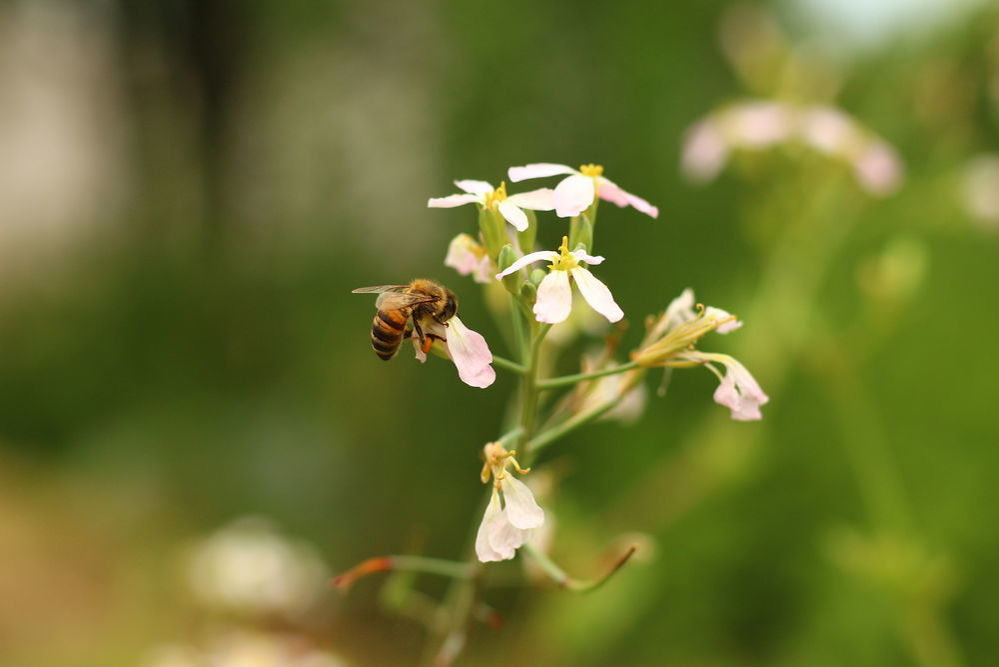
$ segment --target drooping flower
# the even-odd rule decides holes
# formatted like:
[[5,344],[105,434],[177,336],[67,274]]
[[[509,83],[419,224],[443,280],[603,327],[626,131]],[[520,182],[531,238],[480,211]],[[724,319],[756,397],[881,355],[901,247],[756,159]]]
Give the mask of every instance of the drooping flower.
[[450,208],[472,203],[477,204],[485,208],[498,210],[502,217],[519,231],[525,231],[528,227],[528,218],[522,209],[549,211],[556,207],[553,202],[553,192],[549,187],[508,196],[504,182],[497,189],[487,182],[476,180],[459,180],[454,183],[466,194],[455,194],[439,198],[429,198],[427,207]]
[[550,272],[538,285],[536,302],[533,308],[537,321],[553,324],[565,321],[571,312],[572,298],[571,279],[592,308],[612,322],[616,322],[623,318],[624,313],[616,303],[609,289],[587,269],[580,266],[580,261],[590,265],[602,263],[605,259],[600,256],[591,256],[581,249],[568,252],[568,239],[564,236],[559,251],[539,251],[525,255],[495,277],[499,279],[537,261],[551,261]]
[[616,184],[603,176],[603,167],[595,164],[582,165],[578,171],[567,165],[551,163],[536,163],[523,166],[509,168],[508,175],[512,182],[558,175],[568,175],[554,189],[554,207],[559,217],[573,217],[578,215],[589,207],[594,201],[595,196],[613,203],[620,207],[631,206],[654,218],[658,217],[658,208],[641,198],[625,191]]
[[[758,383],[745,366],[729,355],[712,353],[703,353],[695,350],[679,355],[678,359],[700,363],[710,369],[719,378],[720,384],[712,396],[715,402],[730,409],[732,419],[742,421],[759,420],[763,418],[759,407],[769,402],[769,398],[763,391]],[[711,362],[721,363],[725,368],[724,376]]]
[[453,268],[461,275],[471,275],[475,282],[486,284],[492,282],[492,265],[486,249],[469,234],[461,233],[452,239],[449,245],[444,264]]
[[[423,323],[424,334],[432,340],[440,341],[444,351],[453,362],[462,381],[471,386],[481,388],[489,387],[495,380],[497,374],[491,365],[493,357],[487,343],[482,335],[468,328],[457,316],[453,316],[447,323],[446,327],[434,321]],[[413,340],[417,358],[421,363],[426,361],[426,352],[421,346],[419,339],[414,336]]]
[[543,525],[545,520],[544,512],[538,505],[530,489],[507,471],[507,467],[511,465],[516,472],[523,474],[530,471],[520,467],[515,458],[516,451],[507,451],[500,441],[484,445],[485,462],[480,477],[485,484],[492,476],[493,486],[490,500],[477,533],[475,546],[478,559],[482,562],[507,560],[514,557],[516,549],[523,545],[530,536],[530,531]]

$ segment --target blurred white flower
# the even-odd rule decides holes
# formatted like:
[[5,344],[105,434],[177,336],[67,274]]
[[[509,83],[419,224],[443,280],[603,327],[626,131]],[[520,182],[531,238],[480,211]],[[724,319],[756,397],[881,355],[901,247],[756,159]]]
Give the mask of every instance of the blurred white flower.
[[235,520],[193,548],[187,567],[188,581],[193,593],[206,605],[232,611],[262,614],[279,614],[292,618],[307,610],[323,590],[328,574],[316,550],[310,544],[284,537],[267,521],[254,517]]
[[852,155],[852,163],[857,180],[869,192],[878,196],[885,196],[893,193],[900,187],[902,179],[902,164],[895,151],[889,144],[880,140],[873,140],[862,147],[856,154]]
[[525,255],[496,276],[498,280],[537,261],[552,261],[549,273],[538,286],[536,301],[533,308],[537,321],[553,324],[565,321],[570,316],[572,301],[570,277],[591,307],[612,322],[617,322],[625,315],[614,300],[610,290],[587,269],[580,266],[580,261],[592,266],[604,262],[604,257],[588,255],[583,249],[568,252],[568,238],[564,236],[559,251],[539,251]]
[[700,183],[705,183],[714,179],[724,167],[729,158],[730,150],[729,143],[719,127],[711,118],[696,122],[685,134],[681,165],[682,169],[693,182]]
[[985,228],[999,229],[999,155],[993,154],[982,154],[970,160],[965,166],[961,185],[963,204],[970,215]]
[[475,282],[487,284],[493,281],[491,261],[485,248],[470,235],[466,233],[461,233],[454,237],[449,244],[444,264],[455,269],[460,275],[471,275]]
[[686,133],[681,158],[682,169],[693,182],[702,183],[713,180],[724,167],[734,150],[762,150],[785,142],[796,141],[823,154],[840,160],[850,166],[860,186],[875,196],[886,196],[897,190],[903,179],[904,167],[895,150],[887,143],[860,125],[854,118],[837,108],[824,106],[797,106],[774,101],[748,100],[721,109],[696,122]]
[[750,101],[735,106],[720,117],[723,133],[733,145],[745,148],[763,149],[787,140],[795,130],[796,122],[795,113],[784,104],[766,101]]
[[517,472],[522,474],[530,471],[521,468],[514,457],[516,451],[507,451],[500,442],[485,444],[484,451],[485,463],[480,477],[485,484],[492,477],[493,487],[490,501],[478,530],[475,546],[477,556],[482,563],[512,559],[516,550],[529,539],[531,529],[543,526],[545,519],[544,511],[538,506],[530,489],[506,471],[511,464]]
[[347,667],[349,663],[337,655],[314,648],[303,638],[293,635],[240,630],[232,630],[211,638],[207,647],[202,648],[173,644],[161,646],[150,651],[143,663],[143,667]]

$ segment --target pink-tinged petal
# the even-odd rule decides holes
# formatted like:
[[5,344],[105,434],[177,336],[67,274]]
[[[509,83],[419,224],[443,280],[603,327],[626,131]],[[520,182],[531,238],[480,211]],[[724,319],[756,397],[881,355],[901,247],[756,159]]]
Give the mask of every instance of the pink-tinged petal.
[[484,248],[469,234],[462,233],[453,238],[449,245],[444,264],[455,269],[462,275],[472,274],[477,269],[484,254]]
[[709,119],[699,122],[692,127],[685,133],[681,162],[682,169],[688,178],[695,183],[705,183],[715,178],[727,162],[730,149],[724,135],[713,121]]
[[799,133],[803,142],[822,153],[829,155],[838,155],[842,156],[851,154],[863,140],[863,134],[850,116],[838,109],[831,107],[814,107],[802,112],[799,123]]
[[524,530],[540,527],[544,522],[545,517],[544,512],[537,503],[530,489],[523,483],[511,476],[505,478],[501,483],[506,505],[505,510],[511,525]]
[[610,201],[620,207],[630,206],[654,218],[658,217],[658,208],[641,198],[625,191],[616,184],[606,178],[600,177],[598,180],[598,196],[605,200]]
[[662,337],[669,331],[686,322],[692,321],[697,316],[694,311],[695,299],[693,290],[687,287],[680,295],[672,300],[663,314],[648,335],[651,341]]
[[572,251],[572,254],[578,262],[585,262],[590,265],[597,265],[606,260],[603,256],[592,256],[586,253],[585,250],[580,249]]
[[536,163],[517,167],[512,167],[508,169],[508,177],[513,182],[518,182],[529,179],[546,177],[564,174],[574,174],[579,173],[574,169],[566,165],[551,163]]
[[438,198],[430,198],[428,201],[428,207],[441,208],[450,208],[473,203],[478,203],[482,200],[479,196],[470,194],[456,194]]
[[795,126],[795,113],[785,104],[773,102],[761,102],[755,101],[737,105],[722,114],[721,122],[725,133],[735,145],[755,149],[760,149],[768,147],[787,139]]
[[575,282],[581,293],[592,308],[612,322],[617,322],[623,318],[624,313],[614,300],[609,288],[586,269],[576,268],[570,271]]
[[494,267],[489,257],[484,255],[471,275],[475,283],[488,284],[492,282],[494,278]]
[[558,252],[550,251],[537,251],[524,256],[517,260],[503,271],[495,276],[498,280],[505,276],[515,272],[534,262],[545,261],[554,262],[559,256]]
[[881,141],[875,141],[863,150],[854,160],[854,172],[861,185],[870,193],[879,196],[886,196],[897,190],[901,183],[903,175],[903,166],[895,151],[887,144]]
[[546,323],[555,324],[565,321],[571,312],[572,292],[567,271],[553,270],[542,280],[538,287],[536,301],[533,310],[537,321]]
[[671,301],[667,308],[665,316],[670,323],[670,329],[679,324],[693,320],[696,316],[694,311],[695,297],[693,290],[687,287],[680,295]]
[[484,181],[467,179],[465,180],[457,180],[453,182],[457,187],[465,192],[480,196],[490,193],[494,190],[493,186],[489,183]]
[[740,362],[726,355],[724,362],[726,369],[726,373],[713,395],[714,401],[729,408],[732,419],[742,421],[759,420],[763,418],[759,407],[767,403],[769,399],[749,372]]
[[556,187],[553,196],[557,217],[573,217],[578,215],[592,204],[594,199],[594,183],[593,178],[578,174],[574,174],[561,181]]
[[545,211],[554,210],[555,206],[554,201],[554,191],[549,188],[542,188],[536,190],[512,195],[507,198],[507,201],[514,202],[519,208],[541,211]]
[[528,219],[525,213],[514,203],[508,199],[498,203],[498,210],[505,219],[519,231],[525,231],[528,227]]
[[[732,315],[725,310],[710,306],[705,309],[705,317],[719,321],[732,317]],[[717,327],[715,331],[720,334],[726,334],[742,327],[744,322],[733,319]]]
[[501,524],[506,522],[502,509],[498,493],[494,489],[489,503],[486,509],[476,537],[475,548],[478,559],[482,562],[493,562],[505,560],[513,557],[513,550],[508,553],[498,551],[491,546],[490,535],[503,529]]
[[447,349],[462,381],[471,386],[482,388],[490,386],[495,380],[495,371],[492,367],[492,354],[483,336],[469,329],[455,316],[450,319],[448,323],[446,342]]

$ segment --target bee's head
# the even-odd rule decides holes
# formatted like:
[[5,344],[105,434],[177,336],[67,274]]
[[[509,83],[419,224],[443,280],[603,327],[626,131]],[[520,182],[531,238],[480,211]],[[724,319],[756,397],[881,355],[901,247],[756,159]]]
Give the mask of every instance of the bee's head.
[[450,290],[445,290],[445,303],[441,313],[441,320],[445,321],[449,320],[456,314],[458,306],[458,300],[455,294]]

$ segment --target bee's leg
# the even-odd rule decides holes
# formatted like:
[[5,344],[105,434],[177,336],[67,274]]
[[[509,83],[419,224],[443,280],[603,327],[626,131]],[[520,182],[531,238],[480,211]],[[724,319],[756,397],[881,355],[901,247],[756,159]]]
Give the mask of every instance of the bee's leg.
[[418,319],[414,318],[412,320],[414,329],[420,341],[422,346],[426,347],[426,337]]

